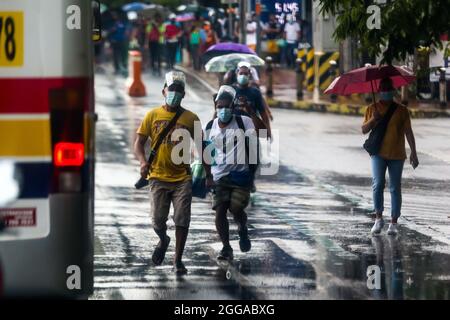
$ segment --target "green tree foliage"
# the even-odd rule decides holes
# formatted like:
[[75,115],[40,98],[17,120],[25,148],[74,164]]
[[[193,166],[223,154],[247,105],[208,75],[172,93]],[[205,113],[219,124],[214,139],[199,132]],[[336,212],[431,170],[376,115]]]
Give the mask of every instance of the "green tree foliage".
[[[407,54],[413,54],[418,45],[425,46],[435,45],[441,49],[440,36],[450,31],[450,0],[386,0],[384,4],[378,4],[374,1],[354,0],[318,0],[321,9],[321,13],[335,15],[337,19],[337,26],[333,35],[334,39],[340,41],[350,37],[360,40],[360,47],[369,54],[375,56],[381,55],[384,63],[390,63],[394,60],[404,60]],[[368,29],[367,22],[372,12],[367,13],[369,5],[378,5],[381,10],[381,22],[380,29]]]

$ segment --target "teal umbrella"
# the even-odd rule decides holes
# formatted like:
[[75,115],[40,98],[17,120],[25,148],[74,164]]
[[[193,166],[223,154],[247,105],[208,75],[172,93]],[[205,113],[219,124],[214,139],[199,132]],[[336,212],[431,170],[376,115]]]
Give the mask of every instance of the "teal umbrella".
[[253,66],[262,66],[265,64],[264,60],[259,57],[255,55],[250,54],[234,53],[224,55],[215,57],[208,61],[205,67],[206,72],[226,72],[236,68],[239,62],[245,61],[246,62]]

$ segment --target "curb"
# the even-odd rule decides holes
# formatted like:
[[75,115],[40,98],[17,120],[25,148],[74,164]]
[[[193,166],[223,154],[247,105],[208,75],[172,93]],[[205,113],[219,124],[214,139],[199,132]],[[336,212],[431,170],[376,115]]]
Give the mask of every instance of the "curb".
[[[271,99],[266,99],[271,108],[294,109],[317,112],[337,114],[351,116],[364,116],[367,106],[323,102],[301,101],[290,101]],[[428,119],[442,117],[450,117],[450,112],[443,110],[423,110],[416,108],[408,108],[409,111],[412,118],[421,119]]]

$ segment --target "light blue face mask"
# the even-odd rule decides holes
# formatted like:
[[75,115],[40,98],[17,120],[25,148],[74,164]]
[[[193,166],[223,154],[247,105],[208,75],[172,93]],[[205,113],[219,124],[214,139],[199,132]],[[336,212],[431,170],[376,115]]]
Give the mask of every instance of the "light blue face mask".
[[232,116],[232,112],[231,108],[222,108],[218,109],[217,115],[219,119],[222,123],[228,123],[230,120]]
[[168,91],[165,100],[167,105],[171,107],[174,107],[179,106],[182,100],[183,96],[182,94],[176,91]]
[[238,74],[237,79],[238,84],[242,85],[246,85],[249,81],[249,76],[245,75],[239,75]]
[[392,101],[394,97],[394,91],[388,91],[384,92],[380,92],[379,94],[380,100],[387,101]]

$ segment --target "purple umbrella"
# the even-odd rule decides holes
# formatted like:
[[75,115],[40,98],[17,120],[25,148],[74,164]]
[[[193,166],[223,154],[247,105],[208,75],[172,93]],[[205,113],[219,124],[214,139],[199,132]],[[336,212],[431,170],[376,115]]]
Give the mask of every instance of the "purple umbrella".
[[214,51],[234,51],[231,53],[246,53],[256,55],[256,53],[251,49],[247,46],[243,44],[231,42],[222,42],[224,43],[219,43],[210,47],[207,51],[207,52]]
[[204,63],[205,63],[214,57],[232,53],[241,53],[255,55],[257,54],[251,49],[247,46],[243,44],[231,42],[223,42],[212,46],[202,55],[202,59]]

